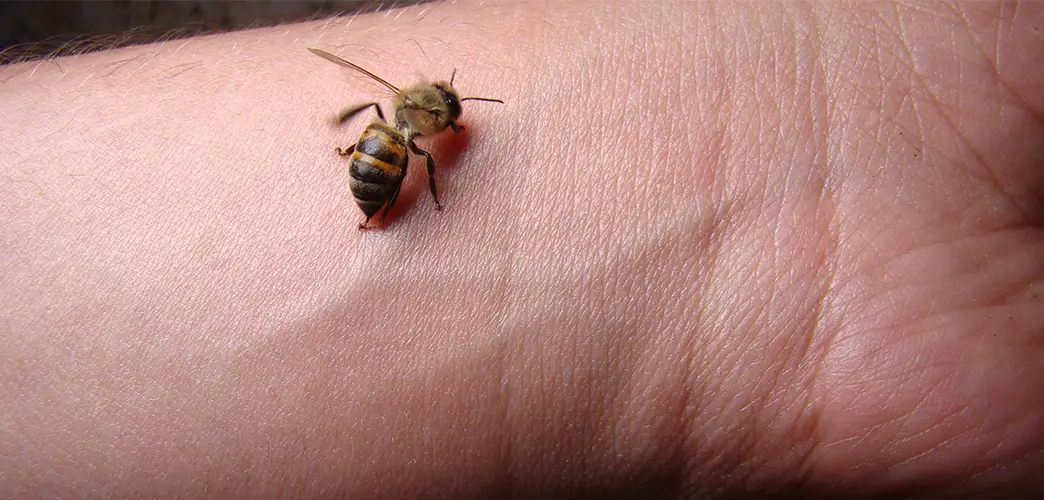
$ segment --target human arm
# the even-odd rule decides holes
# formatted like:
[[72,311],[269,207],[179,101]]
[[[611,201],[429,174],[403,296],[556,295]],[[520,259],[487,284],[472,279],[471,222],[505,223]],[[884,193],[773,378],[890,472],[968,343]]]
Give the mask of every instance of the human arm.
[[[4,314],[0,360],[0,450],[0,487],[5,494],[183,495],[409,497],[567,494],[674,495],[743,491],[951,493],[1039,489],[1042,361],[1041,110],[1044,75],[1029,57],[1042,52],[1037,4],[1022,3],[1014,14],[994,3],[927,7],[812,5],[547,6],[536,4],[432,4],[368,16],[204,37],[3,68],[0,95],[0,310]],[[380,91],[306,51],[310,45],[359,59],[391,82],[441,77],[454,66],[462,93],[502,98],[507,105],[468,104],[462,122],[468,129],[422,142],[435,154],[444,211],[435,213],[417,162],[385,232],[360,233],[343,161],[332,149],[352,142],[362,125],[331,128],[336,111]]]

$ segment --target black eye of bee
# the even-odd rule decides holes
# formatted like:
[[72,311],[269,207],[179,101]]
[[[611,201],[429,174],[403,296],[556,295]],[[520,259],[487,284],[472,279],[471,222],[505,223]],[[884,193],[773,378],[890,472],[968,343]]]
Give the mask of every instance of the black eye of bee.
[[462,111],[460,102],[455,93],[448,91],[440,84],[435,84],[434,87],[447,105],[449,118],[450,120],[454,120],[460,116]]

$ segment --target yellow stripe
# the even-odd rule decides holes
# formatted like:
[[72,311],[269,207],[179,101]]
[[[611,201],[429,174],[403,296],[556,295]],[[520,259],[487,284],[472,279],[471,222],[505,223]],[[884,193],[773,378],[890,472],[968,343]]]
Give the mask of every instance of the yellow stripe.
[[353,160],[358,160],[366,164],[393,175],[398,175],[401,173],[401,169],[397,166],[362,152],[355,150],[352,156]]

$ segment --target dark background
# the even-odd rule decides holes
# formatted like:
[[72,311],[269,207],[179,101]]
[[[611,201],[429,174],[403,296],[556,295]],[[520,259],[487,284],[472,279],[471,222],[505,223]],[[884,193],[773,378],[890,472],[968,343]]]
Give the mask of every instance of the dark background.
[[420,0],[283,0],[249,1],[214,0],[158,1],[154,0],[0,1],[0,64],[51,56],[71,55],[90,51],[216,32],[236,30],[332,16],[416,3]]

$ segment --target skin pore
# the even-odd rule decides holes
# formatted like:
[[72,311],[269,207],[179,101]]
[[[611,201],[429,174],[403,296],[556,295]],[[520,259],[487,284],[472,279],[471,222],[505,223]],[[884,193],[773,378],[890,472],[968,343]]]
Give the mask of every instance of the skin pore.
[[[0,68],[0,497],[158,496],[407,498],[820,496],[1033,496],[1044,492],[1038,473],[1044,469],[1044,92],[1044,3],[734,3],[484,2],[421,4],[379,13],[181,40]],[[347,106],[386,96],[378,85],[307,52],[313,46],[352,60],[400,87],[456,73],[460,94],[500,98],[505,104],[465,102],[460,133],[417,139],[435,157],[442,212],[435,212],[422,162],[416,158],[384,230],[365,232],[347,184],[347,162],[333,151],[356,140],[370,116],[336,127],[330,122]]]

